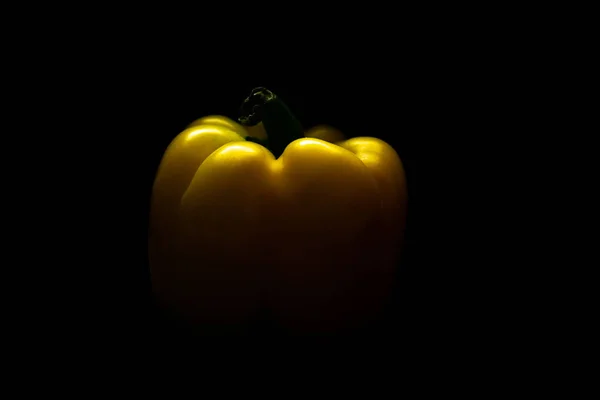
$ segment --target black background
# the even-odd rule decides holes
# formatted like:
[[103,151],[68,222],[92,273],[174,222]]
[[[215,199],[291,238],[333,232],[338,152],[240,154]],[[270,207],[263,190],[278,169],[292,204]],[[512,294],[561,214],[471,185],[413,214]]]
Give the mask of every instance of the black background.
[[[559,60],[558,45],[572,46],[559,19],[520,9],[463,9],[425,4],[419,11],[406,7],[399,12],[360,5],[359,15],[325,15],[323,10],[299,6],[273,20],[244,14],[235,22],[229,13],[189,12],[192,22],[136,10],[95,10],[78,18],[42,16],[44,25],[28,20],[6,39],[17,52],[4,62],[19,71],[4,72],[5,90],[16,89],[7,102],[25,109],[14,130],[4,136],[5,185],[14,184],[14,190],[5,190],[5,231],[9,237],[3,269],[6,307],[17,320],[7,324],[27,347],[80,351],[116,349],[121,356],[137,345],[174,347],[178,340],[165,339],[157,325],[148,281],[147,230],[151,184],[162,154],[169,142],[192,120],[211,113],[235,117],[240,102],[255,86],[264,85],[284,98],[306,127],[319,122],[334,125],[350,136],[371,135],[386,140],[398,151],[407,170],[409,209],[406,243],[398,275],[390,322],[392,342],[428,363],[447,351],[453,353],[444,375],[466,356],[476,354],[493,363],[510,353],[512,343],[527,347],[548,336],[533,329],[542,314],[556,315],[549,299],[565,290],[564,285],[546,285],[547,295],[538,294],[549,265],[539,257],[556,254],[546,243],[531,254],[519,255],[537,239],[532,214],[548,201],[528,201],[528,188],[539,185],[552,197],[568,179],[556,177],[564,163],[561,153],[545,150],[556,115],[536,112],[542,100],[553,101]],[[511,371],[529,353],[519,350],[510,364]],[[544,151],[556,158],[547,162],[530,161]],[[559,207],[545,208],[545,215],[570,214]],[[366,341],[352,346],[370,348],[378,341]],[[551,183],[538,184],[541,176],[549,176]],[[562,263],[559,268],[567,271],[573,263]],[[285,22],[283,31],[270,23]],[[522,165],[535,163],[535,173]],[[289,16],[307,12],[294,22]],[[568,130],[558,132],[559,144]]]
[[[45,311],[36,313],[54,326],[73,326],[85,337],[99,336],[129,343],[155,339],[156,321],[150,290],[147,255],[147,228],[151,185],[162,155],[171,140],[194,119],[213,113],[236,118],[240,103],[255,86],[264,86],[281,96],[306,128],[323,122],[339,128],[349,137],[366,135],[381,138],[395,147],[406,169],[409,198],[406,239],[396,284],[394,304],[384,330],[397,338],[397,343],[426,343],[430,346],[443,343],[477,341],[495,335],[506,312],[498,305],[507,298],[494,296],[499,283],[517,267],[500,267],[504,252],[488,249],[495,240],[488,230],[503,214],[502,207],[489,207],[483,200],[502,195],[488,166],[498,159],[497,143],[503,141],[504,113],[512,106],[504,101],[506,75],[500,76],[496,61],[473,47],[462,51],[452,43],[432,42],[435,48],[422,41],[394,52],[329,50],[319,54],[310,51],[302,56],[272,54],[268,57],[223,58],[215,54],[155,53],[151,51],[133,55],[121,47],[108,58],[94,57],[68,69],[68,91],[58,77],[38,101],[47,104],[56,103],[54,130],[65,129],[60,135],[46,135],[53,146],[61,145],[60,152],[48,152],[53,170],[47,170],[46,205],[40,212],[49,222],[44,224],[49,256],[62,266],[42,273],[55,284],[45,286]],[[59,92],[67,101],[57,100]]]

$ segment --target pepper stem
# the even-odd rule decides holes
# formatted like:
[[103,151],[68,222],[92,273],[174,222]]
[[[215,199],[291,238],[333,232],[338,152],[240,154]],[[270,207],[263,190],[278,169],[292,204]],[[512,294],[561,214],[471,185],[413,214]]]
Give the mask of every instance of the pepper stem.
[[252,126],[262,122],[268,138],[266,143],[249,136],[245,139],[265,145],[273,154],[277,158],[283,153],[288,144],[295,140],[304,137],[304,132],[302,126],[282,100],[269,90],[263,87],[259,87],[252,90],[250,94],[243,102],[241,106],[241,115],[238,120],[243,125],[248,126]]

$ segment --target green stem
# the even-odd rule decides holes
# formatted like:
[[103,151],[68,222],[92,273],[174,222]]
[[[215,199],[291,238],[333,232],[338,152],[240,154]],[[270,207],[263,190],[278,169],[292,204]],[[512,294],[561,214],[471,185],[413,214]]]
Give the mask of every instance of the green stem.
[[[262,122],[268,137],[267,146],[272,153],[277,158],[281,155],[289,143],[300,138],[304,138],[304,133],[303,128],[283,101],[272,92],[264,88],[260,87],[252,90],[249,96],[243,102],[241,108],[241,115],[238,121],[243,125],[252,126]],[[247,137],[246,140],[261,143],[257,138]]]

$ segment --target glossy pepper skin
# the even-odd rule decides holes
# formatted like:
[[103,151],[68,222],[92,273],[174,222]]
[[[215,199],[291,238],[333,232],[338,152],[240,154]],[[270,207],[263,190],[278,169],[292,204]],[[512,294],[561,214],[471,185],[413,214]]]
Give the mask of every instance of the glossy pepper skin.
[[[269,91],[269,105],[276,101],[283,109],[264,109],[261,116],[263,123],[248,127],[222,116],[209,116],[196,121],[176,137],[165,152],[154,182],[150,216],[149,253],[153,290],[160,304],[186,320],[204,326],[224,326],[241,329],[266,312],[275,323],[293,333],[337,332],[353,328],[378,317],[390,295],[404,230],[407,200],[404,169],[397,153],[386,143],[373,137],[359,137],[347,140],[334,128],[322,126],[311,129],[301,138],[279,144],[282,155],[259,144],[277,135],[283,136],[301,128],[278,98]],[[277,112],[275,123],[268,115]]]

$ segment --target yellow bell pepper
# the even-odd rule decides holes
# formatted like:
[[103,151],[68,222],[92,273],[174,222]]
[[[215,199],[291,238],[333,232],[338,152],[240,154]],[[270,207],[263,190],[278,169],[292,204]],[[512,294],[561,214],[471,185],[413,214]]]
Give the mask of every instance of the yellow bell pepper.
[[244,328],[264,312],[278,326],[292,333],[338,332],[358,327],[380,316],[390,296],[405,224],[407,196],[403,166],[395,150],[380,139],[359,136],[345,141],[340,131],[327,126],[320,126],[305,132],[279,97],[264,88],[257,88],[244,103],[241,124],[222,116],[208,116],[194,122],[174,139],[164,154],[154,182],[150,216],[149,253],[153,290],[160,304],[183,319],[204,326]]

